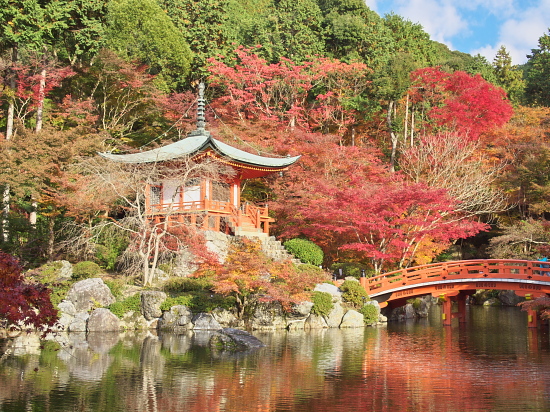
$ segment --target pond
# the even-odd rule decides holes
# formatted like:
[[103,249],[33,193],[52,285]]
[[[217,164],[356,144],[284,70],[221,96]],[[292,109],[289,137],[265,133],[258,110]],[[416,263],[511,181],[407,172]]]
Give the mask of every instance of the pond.
[[[442,327],[437,306],[429,319],[389,324],[384,327],[344,330],[253,333],[267,344],[265,348],[246,353],[227,353],[211,351],[207,344],[209,336],[203,333],[173,334],[112,334],[106,333],[61,335],[40,347],[34,335],[20,337],[0,361],[0,411],[317,411],[550,411],[550,342],[547,326],[529,331],[525,313],[516,308],[494,307],[468,307],[467,324]],[[0,342],[3,352],[7,342]]]

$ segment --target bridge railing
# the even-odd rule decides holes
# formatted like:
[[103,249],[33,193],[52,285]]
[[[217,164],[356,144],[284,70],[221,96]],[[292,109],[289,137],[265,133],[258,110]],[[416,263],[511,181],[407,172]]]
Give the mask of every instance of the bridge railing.
[[510,278],[535,279],[549,281],[550,273],[550,263],[546,262],[522,260],[500,260],[487,259],[483,260],[452,261],[436,263],[398,270],[362,280],[368,293],[378,293],[401,286],[440,280],[447,280],[467,278]]

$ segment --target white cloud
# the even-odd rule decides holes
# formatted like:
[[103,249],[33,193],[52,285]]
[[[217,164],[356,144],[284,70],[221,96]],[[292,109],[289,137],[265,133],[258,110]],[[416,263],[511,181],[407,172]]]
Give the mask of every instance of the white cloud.
[[460,14],[454,1],[450,0],[398,0],[396,3],[396,13],[405,17],[413,22],[417,22],[421,24],[432,39],[445,44],[452,48],[451,39],[455,36],[460,34],[468,30],[468,23]]
[[[487,45],[477,50],[471,51],[471,53],[480,53],[492,61],[498,49],[504,44],[512,58],[513,64],[524,64],[527,60],[526,54],[530,54],[531,49],[538,47],[538,40],[543,34],[547,32],[550,22],[550,0],[541,0],[537,5],[522,10],[518,10],[514,17],[504,21],[500,26],[498,40],[492,45]],[[490,52],[491,55],[485,54]]]

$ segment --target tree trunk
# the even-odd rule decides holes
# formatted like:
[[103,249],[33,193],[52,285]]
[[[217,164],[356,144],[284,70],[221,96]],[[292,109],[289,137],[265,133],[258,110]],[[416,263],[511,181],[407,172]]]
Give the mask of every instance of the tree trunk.
[[392,127],[392,114],[394,105],[394,101],[391,99],[388,105],[387,118],[387,123],[390,134],[391,142],[390,170],[391,172],[395,172],[396,155],[398,139],[397,135],[393,132]]
[[[2,239],[6,244],[9,240],[9,224],[10,200],[10,186],[5,184],[2,197]],[[15,106],[15,100],[13,96],[9,101],[6,123],[6,134],[5,136],[6,140],[10,140],[13,135],[13,130]],[[11,90],[15,92],[16,86],[15,72],[13,69],[10,74],[10,78],[9,82]],[[16,46],[12,50],[12,60],[11,65],[14,66],[17,61],[18,53]]]

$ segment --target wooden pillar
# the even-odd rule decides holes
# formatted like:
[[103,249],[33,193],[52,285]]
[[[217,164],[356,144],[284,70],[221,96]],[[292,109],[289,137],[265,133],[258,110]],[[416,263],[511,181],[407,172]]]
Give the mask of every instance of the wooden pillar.
[[528,319],[528,327],[531,328],[537,328],[538,326],[538,314],[536,310],[529,310],[527,311]]
[[452,322],[452,302],[450,298],[448,297],[444,297],[442,308],[443,310],[442,317],[442,321],[444,326],[451,326]]

